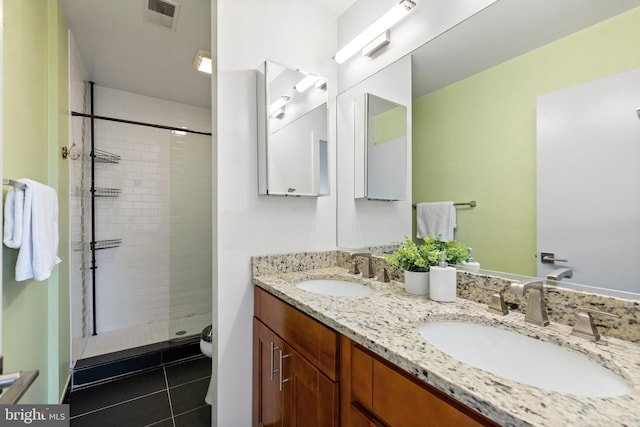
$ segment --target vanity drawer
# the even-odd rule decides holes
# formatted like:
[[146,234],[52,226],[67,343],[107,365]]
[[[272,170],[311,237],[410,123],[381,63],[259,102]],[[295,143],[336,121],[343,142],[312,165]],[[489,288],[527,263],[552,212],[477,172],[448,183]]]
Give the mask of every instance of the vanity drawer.
[[334,331],[307,315],[260,288],[255,286],[254,312],[256,317],[282,338],[334,382],[338,380],[338,334]]
[[350,396],[349,403],[351,416],[349,422],[350,427],[363,425],[363,411],[353,411],[360,405],[375,418],[368,418],[372,425],[382,425],[407,427],[436,426],[495,426],[496,424],[433,387],[409,375],[395,366],[356,344],[352,343],[350,350]]

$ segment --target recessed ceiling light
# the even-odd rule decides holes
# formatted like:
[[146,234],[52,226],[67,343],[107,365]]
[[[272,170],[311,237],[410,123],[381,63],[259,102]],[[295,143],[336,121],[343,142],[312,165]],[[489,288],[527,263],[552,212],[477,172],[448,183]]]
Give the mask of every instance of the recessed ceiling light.
[[211,52],[201,49],[199,49],[195,57],[193,65],[196,70],[209,74],[212,74],[212,61]]

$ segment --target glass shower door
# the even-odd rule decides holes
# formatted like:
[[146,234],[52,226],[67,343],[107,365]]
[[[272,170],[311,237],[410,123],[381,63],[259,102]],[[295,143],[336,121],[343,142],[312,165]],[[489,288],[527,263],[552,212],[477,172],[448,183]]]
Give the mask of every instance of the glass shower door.
[[173,340],[186,338],[200,334],[205,327],[212,323],[212,141],[212,136],[178,132],[171,132],[170,149],[170,252],[169,339]]

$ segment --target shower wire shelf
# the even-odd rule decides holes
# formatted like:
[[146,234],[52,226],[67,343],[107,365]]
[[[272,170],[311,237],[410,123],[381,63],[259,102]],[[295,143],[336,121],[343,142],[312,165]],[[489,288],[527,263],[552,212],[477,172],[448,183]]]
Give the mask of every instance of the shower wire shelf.
[[95,197],[119,197],[121,192],[121,189],[111,188],[98,187],[94,188],[93,193]]
[[106,240],[101,240],[89,243],[92,250],[99,250],[113,248],[118,247],[122,244],[122,239],[110,239]]
[[102,150],[94,149],[92,155],[97,163],[111,163],[116,164],[120,162],[122,156],[111,153]]

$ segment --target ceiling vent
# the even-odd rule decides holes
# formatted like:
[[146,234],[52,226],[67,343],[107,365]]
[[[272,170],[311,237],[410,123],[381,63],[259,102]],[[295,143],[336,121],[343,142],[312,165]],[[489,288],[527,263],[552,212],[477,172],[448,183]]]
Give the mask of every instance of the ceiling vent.
[[180,4],[167,0],[145,0],[146,5],[145,14],[146,20],[151,23],[156,24],[175,31],[180,9]]

